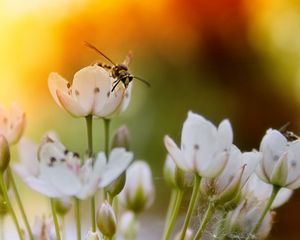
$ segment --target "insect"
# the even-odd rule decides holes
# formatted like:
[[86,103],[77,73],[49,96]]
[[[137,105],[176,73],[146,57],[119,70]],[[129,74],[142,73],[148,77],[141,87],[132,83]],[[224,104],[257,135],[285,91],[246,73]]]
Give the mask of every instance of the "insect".
[[128,66],[131,61],[132,57],[132,53],[129,53],[123,63],[117,64],[116,64],[109,58],[103,53],[99,50],[93,45],[85,41],[85,45],[89,48],[95,51],[102,56],[113,65],[110,65],[102,63],[97,63],[97,65],[101,67],[106,69],[111,72],[111,76],[116,80],[113,82],[113,86],[111,92],[113,92],[119,83],[122,82],[125,88],[127,88],[130,82],[134,79],[136,79],[142,82],[149,87],[150,87],[150,83],[143,79],[139,77],[132,75],[129,71]]
[[280,128],[279,131],[285,136],[288,141],[294,141],[300,138],[299,137],[299,136],[292,132],[293,131],[288,131],[286,130],[289,124],[290,124],[289,122],[287,123]]

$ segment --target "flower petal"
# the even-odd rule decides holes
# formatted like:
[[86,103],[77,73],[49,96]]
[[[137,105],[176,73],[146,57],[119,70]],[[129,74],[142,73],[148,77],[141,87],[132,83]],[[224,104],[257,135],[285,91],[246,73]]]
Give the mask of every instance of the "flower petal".
[[133,159],[133,154],[130,152],[126,152],[126,150],[122,148],[116,148],[111,151],[108,162],[104,169],[100,180],[99,187],[104,187],[108,185],[122,174],[127,168]]
[[188,166],[188,162],[186,162],[184,157],[182,153],[175,143],[170,137],[166,135],[164,138],[164,143],[167,150],[171,156],[173,160],[174,160],[178,167],[184,171],[194,171],[193,166],[189,165]]
[[89,110],[90,109],[86,109],[81,106],[80,105],[78,101],[77,101],[68,94],[59,90],[57,90],[57,96],[59,100],[59,101],[65,110],[69,112],[72,115],[76,117],[82,117],[86,116],[90,113]]
[[63,195],[66,196],[76,196],[79,192],[81,189],[82,185],[80,181],[78,176],[72,171],[65,166],[67,165],[55,165],[54,167],[50,167],[44,166],[41,169],[41,177],[45,178],[49,183],[54,188]]
[[228,162],[229,158],[229,154],[227,151],[223,151],[225,152],[218,153],[216,157],[211,159],[211,161],[201,162],[199,163],[201,164],[197,164],[197,171],[200,176],[212,179],[220,175],[226,166]]
[[75,74],[72,86],[72,92],[77,99],[81,107],[85,109],[89,112],[93,112],[93,108],[97,109],[102,108],[106,101],[106,97],[108,92],[110,92],[110,87],[111,81],[108,72],[102,68],[96,65],[88,66],[80,70]]
[[242,153],[242,163],[246,165],[245,168],[245,170],[243,174],[241,182],[241,186],[245,186],[244,185],[248,180],[253,173],[257,167],[258,163],[262,160],[262,153],[258,152],[246,152]]
[[22,138],[18,146],[18,150],[21,162],[21,164],[17,164],[24,166],[30,175],[37,176],[39,173],[39,163],[37,157],[37,152],[38,146],[35,144],[30,140],[26,138]]
[[120,104],[121,104],[124,98],[124,91],[125,91],[123,87],[119,88],[113,92],[108,96],[108,94],[105,96],[107,99],[104,106],[101,108],[100,109],[97,105],[94,110],[94,115],[100,117],[104,117],[108,118],[118,113]]
[[200,115],[189,112],[187,120],[184,122],[182,131],[181,142],[181,149],[184,155],[185,159],[188,163],[189,166],[197,167],[199,171],[200,165],[208,165],[208,162],[211,162],[217,150],[217,130],[215,126]]
[[262,166],[265,173],[268,178],[271,178],[271,175],[275,166],[277,162],[281,156],[285,151],[286,150],[287,142],[286,138],[278,131],[277,130],[269,129],[266,134],[261,141],[260,150],[263,153],[263,157]]
[[233,140],[233,134],[231,125],[229,121],[230,120],[225,119],[219,124],[218,131],[218,139],[219,147],[224,150],[229,150],[232,144]]
[[291,142],[289,147],[288,150],[288,169],[287,186],[288,188],[295,189],[296,186],[299,186],[300,182],[300,140],[295,140],[297,141]]
[[283,154],[274,167],[273,170],[270,180],[273,185],[275,185],[283,187],[287,184],[286,183],[288,175],[288,163],[287,165],[288,154],[286,153],[284,154]]
[[48,87],[51,94],[57,104],[61,107],[63,107],[62,106],[57,96],[57,90],[59,90],[62,92],[68,92],[68,81],[66,80],[57,73],[50,73],[48,80]]
[[38,192],[48,197],[55,198],[60,198],[64,196],[64,195],[48,183],[48,182],[38,178],[33,177],[29,177],[25,179],[24,180],[24,181],[29,187]]

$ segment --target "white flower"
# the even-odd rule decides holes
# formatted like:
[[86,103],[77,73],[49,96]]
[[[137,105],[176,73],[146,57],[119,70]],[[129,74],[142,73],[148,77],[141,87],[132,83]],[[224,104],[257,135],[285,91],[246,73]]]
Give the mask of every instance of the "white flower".
[[83,68],[74,75],[74,78],[71,84],[57,73],[51,73],[49,76],[48,84],[51,94],[58,105],[63,108],[75,117],[84,117],[89,115],[93,115],[99,117],[108,117],[117,111],[121,108],[126,108],[121,105],[123,100],[125,89],[121,83],[112,93],[111,91],[112,83],[114,80],[106,70],[96,65]]
[[200,115],[189,112],[188,117],[183,126],[181,140],[181,148],[179,149],[175,143],[170,137],[166,136],[164,140],[166,148],[178,166],[183,170],[197,173],[203,177],[213,178],[219,175],[225,167],[228,160],[228,154],[232,145],[233,135],[231,126],[229,120],[223,120],[217,129],[212,123],[208,121]]
[[142,161],[135,161],[128,169],[126,175],[126,182],[123,190],[120,195],[120,200],[127,210],[131,210],[137,213],[141,211],[150,207],[153,202],[154,198],[154,189],[151,170],[149,166],[146,162]]
[[41,217],[37,217],[36,216],[34,225],[32,229],[32,232],[35,240],[56,240],[55,227],[52,218],[46,218],[44,215],[41,219]]
[[11,145],[17,143],[22,135],[24,131],[26,123],[26,119],[25,114],[19,107],[16,103],[12,104],[12,105],[10,109],[4,109],[1,105],[0,108],[0,135],[4,135],[7,140],[10,146]]
[[260,150],[263,154],[263,159],[259,165],[257,170],[257,174],[264,182],[273,184],[274,185],[291,189],[295,189],[300,187],[300,139],[290,142],[277,130],[269,129],[266,134],[263,138],[260,146]]
[[213,179],[203,178],[201,181],[201,190],[204,195],[208,196],[213,201],[217,201],[223,203],[230,201],[235,198],[247,181],[251,175],[255,170],[258,163],[262,157],[261,153],[257,152],[247,152],[241,153],[237,147],[233,145],[230,152],[229,159],[224,169],[221,174],[217,177]]
[[[245,199],[253,198],[253,197],[257,199],[260,202],[264,202],[266,203],[269,198],[270,197],[272,192],[272,188],[273,188],[271,184],[268,184],[259,179],[255,173],[253,173],[243,189],[243,194]],[[285,203],[289,200],[293,192],[292,190],[284,188],[281,188],[276,196],[275,200],[272,204],[271,209],[273,209],[279,207]]]
[[[226,230],[227,236],[231,239],[239,238],[246,239],[258,221],[264,209],[265,205],[253,198],[251,199],[245,200],[234,210],[229,213],[226,220]],[[257,231],[254,238],[251,237],[250,239],[265,239],[269,234],[271,230],[273,221],[273,217],[272,212],[269,211]]]
[[58,198],[75,196],[80,199],[84,199],[94,194],[98,186],[105,187],[117,178],[121,174],[122,174],[131,162],[133,157],[132,153],[128,152],[121,148],[113,149],[109,157],[108,163],[106,163],[106,158],[104,153],[98,153],[93,165],[93,159],[86,159],[83,164],[78,154],[67,150],[59,141],[53,139],[48,136],[38,149],[37,146],[30,141],[25,139],[20,142],[20,149],[21,163],[15,165],[14,169],[21,177],[26,184],[33,189],[49,197]]

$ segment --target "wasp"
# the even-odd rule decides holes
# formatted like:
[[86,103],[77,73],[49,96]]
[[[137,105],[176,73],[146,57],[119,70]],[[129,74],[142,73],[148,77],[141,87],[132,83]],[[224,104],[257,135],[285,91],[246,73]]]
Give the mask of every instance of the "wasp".
[[294,141],[300,138],[300,137],[291,131],[286,130],[288,126],[290,123],[291,122],[287,122],[286,124],[282,126],[279,130],[285,137],[288,141]]
[[128,67],[132,59],[132,55],[131,51],[126,57],[123,63],[117,64],[115,63],[108,57],[93,45],[85,41],[85,45],[89,48],[93,50],[102,56],[108,61],[109,61],[111,65],[103,63],[97,63],[97,65],[109,71],[114,79],[113,86],[111,91],[112,93],[121,81],[125,88],[127,88],[130,82],[134,79],[136,79],[140,81],[149,87],[150,87],[150,83],[143,79],[139,77],[132,75],[129,71]]

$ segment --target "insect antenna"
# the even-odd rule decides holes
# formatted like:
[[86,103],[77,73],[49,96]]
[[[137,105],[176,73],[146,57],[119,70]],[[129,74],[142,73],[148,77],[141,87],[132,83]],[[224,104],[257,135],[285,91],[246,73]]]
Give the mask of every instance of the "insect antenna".
[[140,81],[149,87],[151,87],[151,84],[147,81],[139,77],[133,76],[134,79],[136,79]]
[[111,92],[113,92],[118,84],[119,84],[120,80],[116,80],[115,82],[114,80],[114,84],[112,89]]
[[283,133],[287,131],[287,128],[290,124],[290,122],[288,122],[286,123],[277,130],[282,133]]
[[88,42],[85,42],[85,46],[86,46],[91,49],[95,51],[99,54],[103,56],[106,60],[108,60],[111,64],[116,65],[113,61],[98,49],[93,45]]

